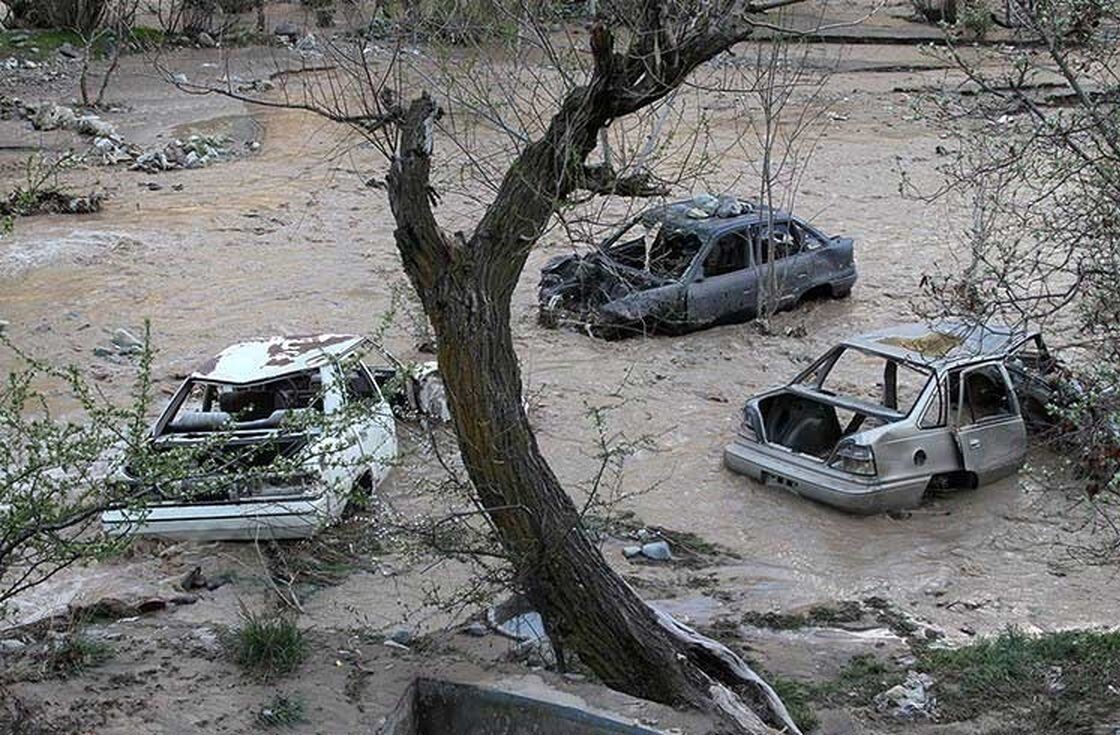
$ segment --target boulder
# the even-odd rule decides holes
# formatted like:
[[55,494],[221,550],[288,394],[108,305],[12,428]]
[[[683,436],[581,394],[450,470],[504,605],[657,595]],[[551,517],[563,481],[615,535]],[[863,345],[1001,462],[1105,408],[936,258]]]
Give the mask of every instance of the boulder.
[[641,548],[642,555],[650,559],[661,561],[667,561],[673,558],[668,543],[664,541],[657,541],[644,544]]
[[203,32],[197,36],[197,41],[200,46],[204,48],[217,48],[217,42],[209,33]]
[[296,25],[289,21],[285,20],[277,24],[274,28],[273,33],[277,36],[283,37],[293,42],[300,36],[300,30]]
[[82,57],[82,51],[69,42],[67,42],[58,47],[58,54],[69,59],[76,59]]

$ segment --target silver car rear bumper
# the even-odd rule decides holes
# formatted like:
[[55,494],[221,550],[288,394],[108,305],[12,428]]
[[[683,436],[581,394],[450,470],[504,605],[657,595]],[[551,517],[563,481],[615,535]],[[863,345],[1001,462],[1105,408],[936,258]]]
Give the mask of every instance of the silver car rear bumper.
[[871,514],[918,507],[929,483],[929,476],[919,476],[883,481],[874,477],[862,478],[832,469],[813,459],[800,457],[786,450],[773,448],[760,444],[737,441],[725,446],[724,463],[732,471],[746,475],[764,484],[778,486],[808,498],[825,503],[845,511],[858,514]]

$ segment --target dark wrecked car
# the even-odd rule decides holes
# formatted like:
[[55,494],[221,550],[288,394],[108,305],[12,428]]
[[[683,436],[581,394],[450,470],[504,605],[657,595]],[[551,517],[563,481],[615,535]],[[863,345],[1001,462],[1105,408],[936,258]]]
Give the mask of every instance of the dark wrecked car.
[[857,277],[851,239],[827,235],[795,216],[729,197],[703,196],[647,210],[589,253],[557,256],[544,266],[538,292],[541,322],[548,326],[572,325],[601,337],[616,337],[660,331],[679,332],[753,318],[759,310],[760,299],[768,299],[775,309],[790,308],[809,296],[847,297]]

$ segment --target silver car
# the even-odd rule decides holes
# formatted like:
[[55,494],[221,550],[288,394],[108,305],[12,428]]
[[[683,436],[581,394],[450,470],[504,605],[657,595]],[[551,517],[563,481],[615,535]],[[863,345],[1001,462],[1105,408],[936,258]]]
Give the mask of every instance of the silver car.
[[1031,391],[1030,400],[1045,405],[1046,397],[1037,387],[1046,383],[1023,380],[1016,371],[1042,372],[1052,363],[1038,332],[1021,332],[1007,327],[951,321],[894,327],[847,340],[824,354],[786,386],[757,395],[747,401],[738,435],[725,449],[724,460],[729,469],[854,513],[872,513],[917,507],[927,490],[976,487],[1018,471],[1026,453],[1026,429],[1016,388]]

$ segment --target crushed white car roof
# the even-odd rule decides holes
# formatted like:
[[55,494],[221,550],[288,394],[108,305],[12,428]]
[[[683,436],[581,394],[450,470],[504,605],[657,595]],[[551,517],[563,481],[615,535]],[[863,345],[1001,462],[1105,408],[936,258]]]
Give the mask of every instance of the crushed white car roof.
[[276,336],[264,339],[244,342],[232,345],[208,360],[192,374],[193,378],[209,381],[238,384],[267,380],[319,367],[328,362],[342,357],[362,346],[366,341],[364,337],[343,334]]

